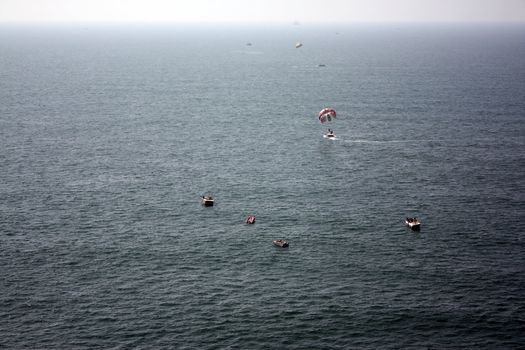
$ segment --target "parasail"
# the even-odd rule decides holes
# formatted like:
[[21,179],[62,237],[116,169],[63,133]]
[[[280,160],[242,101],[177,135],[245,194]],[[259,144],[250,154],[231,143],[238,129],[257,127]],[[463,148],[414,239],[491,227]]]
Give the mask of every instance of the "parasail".
[[336,116],[336,112],[334,109],[330,108],[325,108],[319,112],[319,116],[318,117],[319,121],[323,124],[327,122],[331,122],[331,121],[335,120]]

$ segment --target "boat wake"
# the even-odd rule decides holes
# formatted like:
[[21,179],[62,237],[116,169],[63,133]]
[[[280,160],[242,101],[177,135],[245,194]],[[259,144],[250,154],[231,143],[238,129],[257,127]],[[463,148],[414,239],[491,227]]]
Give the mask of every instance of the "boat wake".
[[350,140],[344,140],[344,142],[351,143],[355,143],[376,144],[389,144],[400,143],[407,144],[405,143],[425,142],[447,142],[443,140],[418,139],[408,140],[374,140],[358,139],[354,140],[348,139]]

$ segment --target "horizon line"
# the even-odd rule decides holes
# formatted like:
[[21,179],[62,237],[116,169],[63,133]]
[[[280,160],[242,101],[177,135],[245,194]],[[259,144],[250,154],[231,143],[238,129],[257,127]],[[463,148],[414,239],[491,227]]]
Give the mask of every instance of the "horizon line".
[[217,20],[191,21],[169,20],[76,20],[38,20],[34,19],[24,20],[19,19],[15,20],[5,20],[0,19],[0,24],[76,24],[80,25],[93,24],[114,24],[118,25],[133,24],[179,24],[183,25],[190,24],[200,24],[235,25],[239,24],[243,25],[250,24],[258,25],[267,24],[285,24],[299,27],[303,25],[329,24],[525,24],[525,20],[481,20],[477,19],[471,20],[356,20],[316,21],[316,20],[302,21],[267,20],[253,21],[231,20],[227,21]]

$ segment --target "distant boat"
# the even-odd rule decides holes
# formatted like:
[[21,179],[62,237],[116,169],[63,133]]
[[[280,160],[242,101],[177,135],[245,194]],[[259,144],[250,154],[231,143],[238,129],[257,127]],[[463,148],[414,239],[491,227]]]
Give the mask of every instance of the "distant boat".
[[246,46],[252,46],[252,43],[248,42],[247,44],[246,42]]
[[329,131],[325,134],[323,134],[323,137],[329,139],[336,140],[337,138],[334,132],[330,130],[331,131]]
[[303,44],[299,42],[298,41],[295,45],[295,48],[299,48],[303,46]]
[[214,205],[214,201],[213,197],[209,196],[202,196],[201,203],[202,205],[207,206],[212,206]]
[[326,65],[324,64],[318,64],[318,67],[326,67]]
[[288,247],[289,245],[287,241],[282,239],[277,239],[279,240],[274,240],[273,243],[274,245],[279,247],[284,248]]
[[415,231],[419,231],[421,227],[421,222],[416,218],[408,218],[408,216],[405,220],[405,224],[411,229]]

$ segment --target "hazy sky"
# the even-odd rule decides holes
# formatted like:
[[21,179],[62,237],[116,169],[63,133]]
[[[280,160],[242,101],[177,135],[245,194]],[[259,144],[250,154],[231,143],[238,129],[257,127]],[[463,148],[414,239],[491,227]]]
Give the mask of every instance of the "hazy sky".
[[525,0],[0,0],[0,21],[155,21],[196,22],[277,21],[281,22],[342,21],[465,21],[525,21]]

